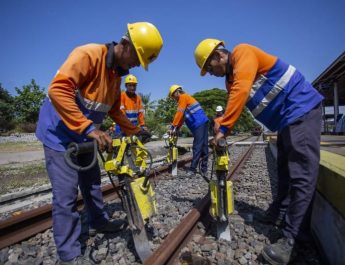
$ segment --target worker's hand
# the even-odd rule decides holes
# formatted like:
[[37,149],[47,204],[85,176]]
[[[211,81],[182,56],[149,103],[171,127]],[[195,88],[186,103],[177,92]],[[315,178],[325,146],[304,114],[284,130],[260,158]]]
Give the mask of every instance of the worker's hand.
[[142,129],[149,132],[149,129],[145,126],[141,126],[141,130]]
[[171,136],[176,136],[177,134],[178,129],[176,128],[172,128],[174,129],[169,129],[167,133]]
[[96,140],[100,151],[102,152],[105,151],[106,148],[108,152],[110,152],[112,151],[112,139],[107,133],[97,129],[95,129],[87,135],[90,138],[92,138]]
[[142,129],[142,130],[139,131],[136,135],[143,144],[148,142],[150,140],[151,136],[152,136],[150,132],[147,131]]
[[224,134],[222,132],[218,132],[214,138],[212,140],[211,144],[215,145],[216,146],[219,139],[224,138]]

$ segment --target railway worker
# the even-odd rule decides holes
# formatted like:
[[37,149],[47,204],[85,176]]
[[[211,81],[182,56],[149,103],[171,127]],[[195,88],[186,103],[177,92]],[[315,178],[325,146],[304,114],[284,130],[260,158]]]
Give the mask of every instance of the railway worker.
[[201,160],[201,174],[207,174],[207,159],[203,160],[202,158],[207,158],[208,154],[208,119],[200,104],[193,97],[186,93],[184,91],[180,85],[171,85],[169,92],[169,97],[173,98],[178,104],[177,111],[175,115],[170,129],[168,133],[171,134],[179,129],[185,120],[187,126],[192,133],[194,138],[192,150],[193,150],[193,157],[192,162],[187,174],[191,176],[196,174],[197,169],[199,161]]
[[220,125],[221,122],[223,117],[223,107],[221,106],[217,106],[216,109],[216,116],[213,120],[214,122],[213,133],[216,134],[218,132]]
[[[89,260],[84,259],[81,254],[81,246],[78,240],[81,230],[80,218],[76,205],[79,185],[88,213],[89,225],[93,232],[113,232],[121,228],[121,223],[110,222],[104,207],[100,184],[100,170],[98,165],[85,172],[78,172],[68,167],[64,160],[65,149],[72,142],[81,143],[87,141],[96,140],[101,151],[107,146],[111,148],[112,138],[105,132],[101,131],[99,127],[107,113],[121,128],[127,135],[147,135],[147,132],[133,125],[120,110],[120,89],[121,77],[128,74],[129,69],[140,65],[147,70],[149,64],[157,58],[163,45],[163,41],[159,32],[155,26],[147,22],[128,23],[126,35],[121,38],[120,43],[96,44],[89,44],[75,48],[60,68],[49,86],[48,95],[41,108],[36,134],[39,140],[43,143],[47,170],[52,186],[53,198],[53,232],[60,264],[91,264]],[[90,163],[91,154],[79,159],[80,166]]]
[[215,137],[215,141],[229,134],[245,106],[251,111],[255,118],[272,131],[278,131],[277,147],[278,151],[278,194],[260,221],[276,222],[284,217],[283,236],[278,242],[264,247],[262,254],[266,260],[273,264],[287,264],[291,258],[296,241],[303,241],[308,239],[310,227],[310,213],[311,203],[315,189],[319,166],[320,148],[321,114],[321,102],[323,98],[295,67],[286,63],[277,57],[249,44],[241,44],[235,47],[231,52],[226,49],[223,41],[216,39],[205,39],[198,44],[195,50],[195,59],[203,77],[207,73],[219,77],[225,77],[225,83],[229,96],[223,119],[218,132]]
[[[142,105],[142,100],[140,96],[136,92],[137,85],[138,83],[137,78],[131,74],[125,77],[125,83],[126,91],[121,93],[121,104],[120,108],[122,111],[133,124],[147,131],[147,127],[145,125],[144,113],[144,109]],[[117,126],[116,130],[119,135],[121,132],[119,126]]]

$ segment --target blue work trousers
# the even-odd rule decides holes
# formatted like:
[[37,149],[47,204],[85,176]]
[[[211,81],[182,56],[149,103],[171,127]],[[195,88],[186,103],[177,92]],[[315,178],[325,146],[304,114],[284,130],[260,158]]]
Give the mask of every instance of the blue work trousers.
[[278,134],[277,143],[278,155],[277,153],[278,173],[278,188],[277,197],[271,206],[272,210],[285,214],[285,226],[282,233],[289,238],[294,238],[298,240],[305,241],[310,239],[310,223],[312,200],[314,196],[319,168],[320,150],[321,117],[322,113],[320,104],[309,112],[284,129]]
[[[78,239],[81,232],[81,227],[80,216],[77,210],[78,185],[80,188],[87,211],[89,224],[93,228],[98,228],[106,224],[109,218],[104,209],[103,199],[101,191],[101,186],[100,169],[98,163],[88,171],[82,172],[78,172],[70,167],[65,163],[64,156],[65,152],[56,151],[44,145],[44,149],[46,164],[46,168],[51,182],[53,195],[52,202],[53,234],[57,249],[57,252],[61,260],[65,261],[75,258],[81,254],[81,247]],[[92,154],[86,154],[78,157],[78,163],[82,166],[88,165],[92,159]]]
[[207,169],[208,145],[208,121],[197,128],[192,132],[194,137],[192,150],[193,152],[193,157],[191,165],[190,170],[195,171],[197,169],[200,159],[204,159],[201,162],[201,171],[206,173]]

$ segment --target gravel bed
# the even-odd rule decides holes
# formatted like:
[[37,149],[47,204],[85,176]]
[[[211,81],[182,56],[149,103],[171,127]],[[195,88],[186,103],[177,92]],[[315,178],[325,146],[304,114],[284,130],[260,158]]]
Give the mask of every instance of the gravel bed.
[[[236,211],[230,218],[232,242],[218,241],[210,234],[205,239],[198,235],[194,236],[192,242],[183,249],[183,256],[195,260],[201,259],[204,264],[263,264],[260,254],[264,245],[277,239],[279,231],[271,226],[259,224],[253,218],[253,214],[265,210],[272,199],[272,193],[275,189],[276,170],[274,161],[266,146],[259,146],[255,148],[249,163],[238,177],[238,181],[234,182],[235,207]],[[152,250],[156,249],[169,233],[198,201],[204,197],[208,189],[208,185],[200,176],[188,177],[183,169],[178,169],[178,176],[174,178],[164,178],[156,182],[155,191],[157,203],[157,214],[151,218],[148,224],[148,233]],[[80,239],[82,243],[84,254],[100,264],[141,264],[135,252],[130,230],[126,229],[118,233],[112,234],[99,234],[94,237],[88,237],[86,214],[82,212],[82,234]],[[0,250],[0,264],[55,264],[57,256],[51,228],[45,232],[13,246]],[[106,204],[106,210],[112,219],[127,219],[122,207],[119,199]],[[299,255],[295,264],[321,264],[314,249],[310,247],[303,250],[303,256]],[[230,149],[231,162],[235,161],[248,146],[235,146]],[[206,230],[200,222],[198,226],[200,230]]]
[[37,136],[36,138],[35,133],[17,133],[9,136],[0,136],[0,143],[17,142],[33,142],[38,141]]
[[[234,182],[235,212],[229,217],[232,242],[222,241],[216,241],[212,235],[208,236],[204,239],[197,235],[193,239],[191,243],[183,250],[187,259],[195,261],[202,258],[203,264],[232,264],[236,265],[253,264],[267,264],[261,256],[261,251],[265,245],[275,242],[281,235],[280,231],[276,228],[272,226],[259,223],[253,218],[256,213],[260,213],[267,209],[272,199],[272,194],[275,195],[277,182],[276,179],[277,174],[275,161],[267,147],[263,146],[256,146],[247,164]],[[315,265],[322,264],[314,245],[299,247],[297,259],[288,264],[310,264]],[[198,225],[203,230],[202,224]]]

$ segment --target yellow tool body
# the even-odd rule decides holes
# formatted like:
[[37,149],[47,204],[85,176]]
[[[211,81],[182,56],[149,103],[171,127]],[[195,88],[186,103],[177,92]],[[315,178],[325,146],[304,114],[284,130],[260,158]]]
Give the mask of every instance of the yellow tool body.
[[[127,216],[128,226],[131,230],[136,251],[143,263],[152,253],[145,227],[145,223],[156,211],[156,204],[153,189],[149,179],[152,163],[152,157],[150,153],[143,145],[138,137],[134,136],[120,138],[113,139],[112,144],[112,150],[105,159],[102,152],[98,151],[101,158],[104,164],[104,167],[115,190],[118,193]],[[71,143],[66,152],[64,158],[68,166],[78,171],[85,171],[97,164],[97,143],[94,141],[85,143]],[[73,157],[93,151],[94,155],[92,162],[88,165],[83,167],[73,161]],[[150,162],[147,164],[148,159]]]
[[148,152],[138,138],[134,136],[130,137],[123,137],[119,139],[113,139],[112,145],[113,147],[114,153],[109,153],[104,164],[104,167],[106,171],[118,176],[126,176],[130,178],[129,185],[130,183],[131,191],[144,221],[148,219],[156,212],[156,203],[154,197],[154,192],[152,186],[148,180],[145,184],[145,177],[147,166],[146,161],[148,158]]
[[217,221],[217,237],[226,240],[231,241],[230,232],[230,228],[228,224],[228,217],[234,210],[234,204],[232,184],[231,180],[226,180],[229,168],[229,157],[227,145],[225,139],[220,139],[217,144],[214,148],[214,160],[216,175],[216,180],[211,179],[209,183],[210,187],[210,194],[211,200],[210,213],[213,218]]
[[[135,135],[130,137],[124,137],[117,139],[113,139],[112,146],[114,151],[108,154],[107,158],[103,160],[105,169],[109,176],[111,181],[121,198],[122,204],[126,212],[129,225],[131,230],[136,251],[143,263],[152,253],[145,227],[145,223],[156,211],[156,203],[153,189],[151,184],[148,179],[151,171],[146,162],[149,157],[151,161],[149,166],[152,166],[152,158],[149,152]],[[118,178],[119,188],[115,187],[114,179]]]
[[175,176],[177,175],[177,169],[178,149],[177,144],[178,136],[175,134],[171,134],[169,135],[167,134],[163,136],[164,139],[166,144],[166,148],[168,148],[168,152],[166,158],[166,163],[170,165],[171,165],[172,175]]
[[136,179],[130,183],[133,193],[137,203],[143,219],[148,220],[156,211],[156,202],[154,198],[154,192],[152,187],[150,184],[147,189],[143,189],[143,183],[145,178],[141,176],[141,178]]

